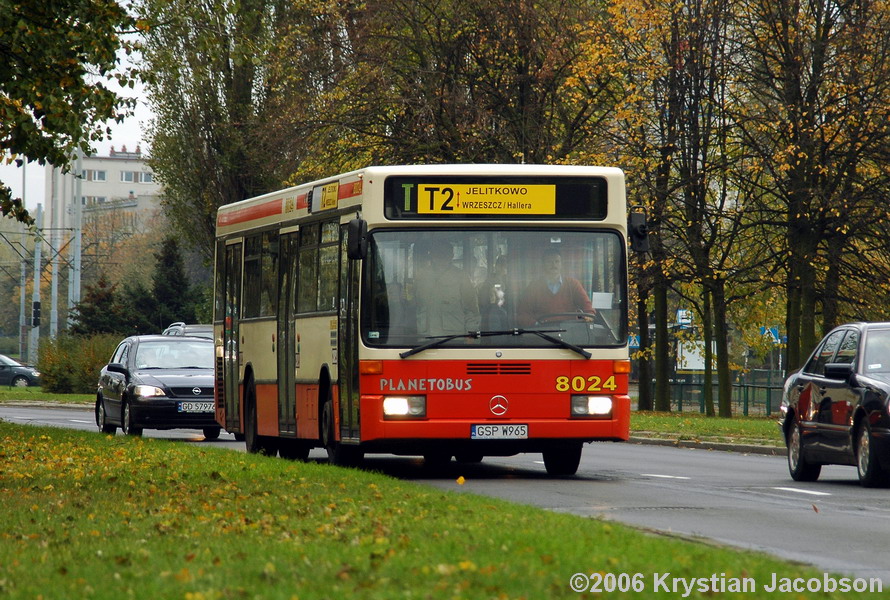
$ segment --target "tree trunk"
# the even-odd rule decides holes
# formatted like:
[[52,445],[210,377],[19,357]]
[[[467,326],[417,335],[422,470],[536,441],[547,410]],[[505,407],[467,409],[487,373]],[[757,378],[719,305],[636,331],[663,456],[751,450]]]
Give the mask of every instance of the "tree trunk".
[[713,336],[714,336],[711,304],[712,294],[706,285],[703,291],[703,306],[702,310],[703,342],[704,369],[703,396],[704,407],[707,416],[713,417],[715,413],[714,407],[713,388]]
[[717,280],[713,288],[713,305],[715,328],[718,388],[718,408],[720,417],[732,417],[732,390],[731,375],[729,363],[729,331],[726,311],[725,288],[725,281]]
[[655,300],[656,338],[655,377],[655,410],[669,413],[671,409],[670,388],[670,348],[671,342],[668,331],[667,284],[661,279],[654,288]]
[[639,325],[640,353],[638,374],[639,378],[638,393],[638,411],[651,411],[653,407],[653,402],[651,384],[650,363],[648,351],[650,347],[647,304],[649,291],[644,284],[638,282],[638,292],[637,315]]

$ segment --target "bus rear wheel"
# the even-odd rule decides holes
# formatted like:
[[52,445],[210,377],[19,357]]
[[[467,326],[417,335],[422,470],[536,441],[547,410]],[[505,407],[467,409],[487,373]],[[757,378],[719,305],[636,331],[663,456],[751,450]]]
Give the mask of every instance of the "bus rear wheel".
[[561,476],[570,476],[575,474],[579,467],[582,450],[582,443],[573,443],[559,446],[543,451],[543,458],[546,470],[548,475],[556,477]]

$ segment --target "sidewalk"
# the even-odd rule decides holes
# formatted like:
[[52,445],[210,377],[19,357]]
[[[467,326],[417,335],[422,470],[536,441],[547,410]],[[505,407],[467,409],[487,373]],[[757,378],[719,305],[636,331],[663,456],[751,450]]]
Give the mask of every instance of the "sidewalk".
[[713,450],[751,454],[774,455],[786,455],[785,447],[746,444],[714,442],[690,440],[677,440],[653,437],[638,433],[632,433],[628,442],[637,444],[669,446],[707,450]]

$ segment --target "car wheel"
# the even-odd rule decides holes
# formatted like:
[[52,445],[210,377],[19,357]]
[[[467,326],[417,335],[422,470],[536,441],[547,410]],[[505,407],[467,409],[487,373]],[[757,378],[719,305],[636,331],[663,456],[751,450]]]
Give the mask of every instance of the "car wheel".
[[251,378],[247,385],[245,403],[245,430],[244,439],[246,446],[247,452],[257,454],[262,454],[266,456],[275,456],[277,453],[276,440],[265,437],[258,434],[258,427],[255,384]]
[[14,387],[26,387],[30,384],[26,377],[20,375],[12,379],[11,385]]
[[105,409],[104,402],[98,398],[95,407],[95,412],[96,424],[102,433],[113,435],[116,433],[117,427],[108,423],[107,414]]
[[802,437],[799,423],[794,423],[788,435],[787,442],[787,458],[790,475],[794,481],[816,481],[821,473],[821,465],[812,463],[807,460],[804,455],[802,443]]
[[579,466],[582,452],[582,443],[572,443],[574,444],[564,445],[547,450],[542,453],[545,466],[548,475],[553,476],[570,476],[575,474]]
[[219,438],[221,431],[221,427],[209,427],[203,427],[203,434],[206,440],[215,440]]
[[130,403],[125,401],[122,407],[122,431],[127,435],[137,437],[143,436],[143,428],[139,426],[134,425],[132,419],[132,413]]
[[333,400],[329,390],[328,396],[323,406],[322,413],[322,442],[327,452],[330,463],[341,466],[355,466],[360,463],[363,457],[363,453],[356,447],[342,444],[336,440]]
[[860,483],[863,487],[882,487],[887,485],[888,481],[888,473],[881,468],[871,437],[870,427],[867,422],[863,422],[858,431],[856,449],[856,455],[857,467]]

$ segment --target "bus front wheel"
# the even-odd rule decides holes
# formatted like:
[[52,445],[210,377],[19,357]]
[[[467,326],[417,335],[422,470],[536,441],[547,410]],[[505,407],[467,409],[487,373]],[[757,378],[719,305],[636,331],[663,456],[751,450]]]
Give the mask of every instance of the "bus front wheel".
[[571,444],[562,445],[543,451],[543,459],[547,473],[551,476],[570,476],[575,474],[579,467],[582,450],[582,443],[573,443]]
[[330,392],[329,392],[322,409],[322,443],[327,452],[330,463],[341,466],[355,466],[363,459],[363,453],[355,446],[349,446],[336,441],[333,401]]
[[258,435],[258,424],[255,386],[252,380],[247,384],[245,408],[245,429],[244,438],[247,452],[252,453],[257,453],[269,456],[275,456],[277,453],[276,439]]

